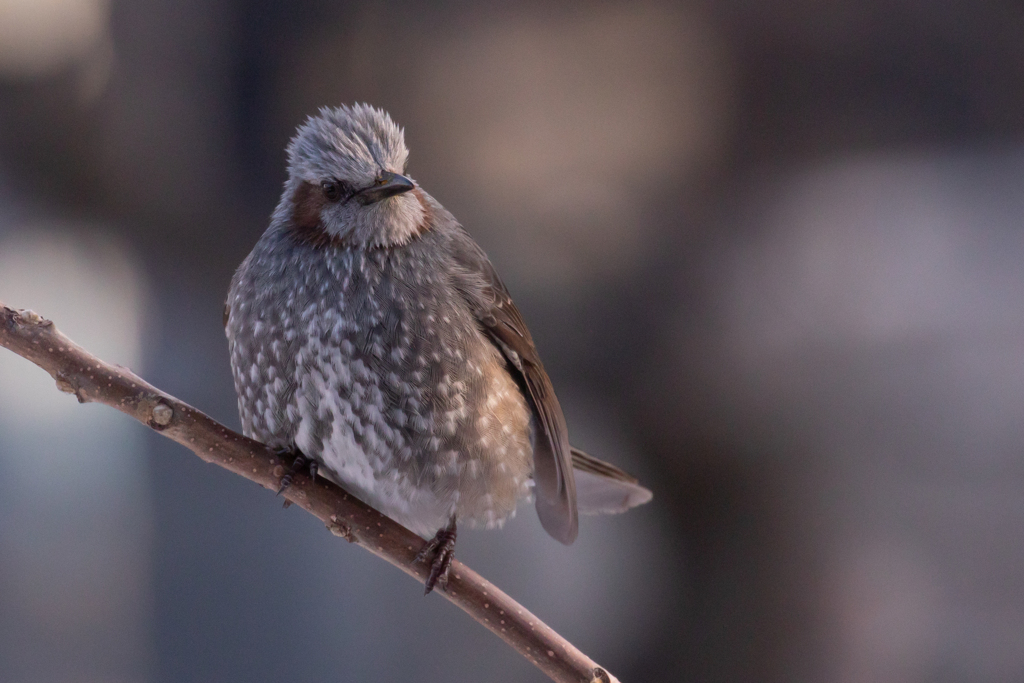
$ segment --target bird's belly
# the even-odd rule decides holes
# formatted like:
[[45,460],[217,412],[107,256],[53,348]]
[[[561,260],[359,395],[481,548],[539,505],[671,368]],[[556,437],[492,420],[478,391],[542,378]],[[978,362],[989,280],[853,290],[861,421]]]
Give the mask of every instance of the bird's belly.
[[382,254],[364,256],[342,253],[333,259],[309,260],[287,272],[304,272],[304,279],[276,293],[254,283],[280,280],[280,275],[267,274],[262,259],[253,259],[239,278],[238,289],[252,288],[254,301],[243,301],[233,293],[227,330],[243,428],[248,435],[272,446],[293,446],[321,463],[324,475],[420,535],[432,535],[455,514],[460,521],[493,527],[513,515],[517,502],[531,493],[533,468],[532,415],[526,400],[506,368],[503,356],[483,334],[464,300],[444,280],[389,270]]
[[532,481],[532,446],[530,442],[530,416],[526,402],[496,353],[468,359],[463,365],[446,364],[443,373],[429,366],[419,373],[405,371],[404,375],[424,378],[418,382],[406,381],[394,387],[395,368],[380,359],[357,354],[353,345],[314,349],[308,345],[298,357],[294,401],[285,412],[295,417],[291,441],[305,454],[321,462],[323,475],[418,534],[429,538],[453,516],[470,525],[496,526],[514,514],[518,500],[529,495]]
[[321,465],[320,474],[350,492],[358,498],[424,538],[429,538],[447,523],[452,513],[451,505],[440,499],[429,488],[420,486],[398,468],[384,466],[381,460],[366,453],[363,449],[351,436],[339,434],[326,441],[317,458]]

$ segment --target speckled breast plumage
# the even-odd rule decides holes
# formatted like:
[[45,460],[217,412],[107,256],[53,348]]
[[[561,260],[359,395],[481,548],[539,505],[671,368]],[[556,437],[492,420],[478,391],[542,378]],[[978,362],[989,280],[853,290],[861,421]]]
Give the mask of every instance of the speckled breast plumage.
[[504,356],[483,334],[450,274],[458,268],[445,267],[448,251],[445,235],[429,231],[401,247],[370,250],[308,244],[286,228],[270,229],[235,274],[228,297],[227,335],[244,433],[273,446],[294,446],[321,463],[321,473],[422,536],[430,536],[454,514],[461,521],[493,527],[513,515],[518,500],[529,495],[532,475],[531,414],[524,395],[506,369]]

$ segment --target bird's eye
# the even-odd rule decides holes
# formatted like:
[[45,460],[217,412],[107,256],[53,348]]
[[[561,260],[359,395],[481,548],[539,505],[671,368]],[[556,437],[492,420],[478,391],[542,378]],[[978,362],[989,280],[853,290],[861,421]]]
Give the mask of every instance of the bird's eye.
[[345,195],[343,184],[336,180],[331,180],[326,180],[321,183],[322,192],[327,199],[332,202],[337,202]]

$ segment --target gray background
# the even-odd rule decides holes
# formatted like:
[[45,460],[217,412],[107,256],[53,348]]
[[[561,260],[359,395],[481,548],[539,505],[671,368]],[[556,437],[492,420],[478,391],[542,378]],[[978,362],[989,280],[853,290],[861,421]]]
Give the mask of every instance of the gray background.
[[[230,275],[265,227],[285,176],[283,150],[296,126],[319,106],[364,100],[386,108],[407,131],[411,175],[457,216],[488,251],[529,321],[579,445],[638,474],[655,492],[654,504],[617,518],[584,518],[578,543],[566,549],[545,536],[529,507],[501,531],[462,534],[458,554],[625,681],[1015,681],[1024,679],[1024,427],[1020,418],[1024,397],[1024,11],[1013,3],[803,1],[557,4],[322,2],[0,0],[0,300],[47,314],[80,343],[237,428],[220,311]],[[0,353],[0,680],[9,681],[129,682],[331,680],[540,681],[543,677],[499,640],[394,569],[332,537],[318,522],[101,406],[79,406],[25,361]]]

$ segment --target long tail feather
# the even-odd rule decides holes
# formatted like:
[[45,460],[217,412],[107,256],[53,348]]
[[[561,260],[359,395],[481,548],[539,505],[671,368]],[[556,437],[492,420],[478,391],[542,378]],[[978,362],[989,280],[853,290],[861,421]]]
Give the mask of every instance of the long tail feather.
[[571,451],[573,469],[577,492],[577,504],[579,512],[583,514],[613,514],[622,512],[650,501],[653,496],[652,492],[639,484],[637,479],[615,466],[595,458],[573,447]]

